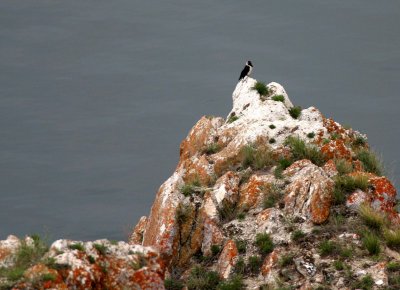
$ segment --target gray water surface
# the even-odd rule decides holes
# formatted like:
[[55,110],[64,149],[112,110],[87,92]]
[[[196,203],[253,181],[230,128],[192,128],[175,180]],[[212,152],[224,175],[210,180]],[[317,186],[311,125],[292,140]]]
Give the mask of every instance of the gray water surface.
[[249,58],[255,66],[252,76],[261,81],[276,81],[284,85],[292,101],[303,107],[316,106],[328,117],[366,133],[372,146],[382,154],[391,178],[398,181],[400,126],[399,108],[400,74],[400,2],[364,0],[340,1],[203,1],[69,0],[1,0],[0,8],[0,240],[12,233],[19,235],[39,233],[55,238],[94,239],[99,238],[124,239],[139,217],[148,214],[156,192],[161,183],[171,175],[178,161],[179,143],[202,115],[226,116],[232,106],[231,95],[244,62]]

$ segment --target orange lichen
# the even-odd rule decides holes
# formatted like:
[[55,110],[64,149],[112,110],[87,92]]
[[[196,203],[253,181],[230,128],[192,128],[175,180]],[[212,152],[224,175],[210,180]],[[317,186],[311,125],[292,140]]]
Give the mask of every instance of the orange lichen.
[[267,182],[256,175],[252,175],[248,181],[247,183],[243,184],[240,188],[240,197],[238,207],[248,209],[252,208],[258,204],[262,198],[261,194],[261,190],[263,186],[268,186],[270,182]]
[[217,271],[222,278],[226,278],[230,275],[230,271],[234,265],[236,260],[235,259],[238,255],[238,251],[235,242],[232,240],[228,240],[228,241],[225,245],[221,253],[217,263]]
[[265,276],[269,275],[272,270],[276,265],[278,261],[280,250],[278,249],[276,249],[268,255],[264,260],[263,264],[261,268],[261,272],[263,276]]
[[349,160],[351,160],[352,157],[351,150],[346,147],[343,141],[344,140],[337,139],[339,140],[332,140],[328,143],[322,146],[321,148],[321,152],[329,159],[339,158]]
[[338,172],[335,163],[333,159],[331,159],[325,163],[322,168],[328,175],[328,176],[332,177],[338,174]]
[[311,201],[310,208],[311,218],[312,222],[316,224],[320,224],[326,221],[329,215],[330,211],[331,204],[332,198],[333,182],[329,183],[327,183],[327,187],[322,190],[316,190],[312,196]]

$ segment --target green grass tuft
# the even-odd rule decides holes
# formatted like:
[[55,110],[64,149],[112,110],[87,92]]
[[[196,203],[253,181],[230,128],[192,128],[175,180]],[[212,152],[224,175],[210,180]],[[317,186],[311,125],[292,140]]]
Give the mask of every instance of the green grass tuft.
[[107,246],[103,245],[104,244],[99,244],[95,243],[94,245],[93,243],[93,247],[102,255],[106,255],[108,250]]
[[377,255],[379,254],[381,250],[379,238],[373,233],[369,232],[365,232],[363,237],[362,240],[363,245],[368,251],[371,255]]
[[276,95],[271,98],[274,102],[275,101],[284,102],[285,98],[283,95]]
[[236,208],[230,204],[225,202],[217,209],[219,217],[222,222],[228,222],[234,219],[237,215]]
[[34,265],[42,261],[42,259],[44,263],[43,255],[48,251],[48,247],[44,241],[42,241],[38,235],[34,235],[30,237],[33,239],[33,245],[28,245],[23,239],[15,255],[15,260],[13,266],[8,268],[0,268],[0,281],[2,277],[10,281],[17,281],[22,277],[25,270]]
[[269,94],[269,90],[265,83],[261,82],[259,82],[257,81],[255,85],[252,88],[252,90],[256,90],[261,96],[267,96]]
[[334,161],[339,175],[344,175],[353,172],[353,167],[352,163],[344,159],[335,159]]
[[298,241],[304,238],[307,235],[301,230],[296,230],[294,231],[293,231],[291,235],[291,239],[294,241]]
[[358,212],[360,216],[363,221],[369,228],[380,231],[386,222],[386,220],[385,216],[381,213],[375,210],[370,206],[366,204],[362,204],[359,208]]
[[366,149],[360,149],[356,154],[357,159],[361,161],[363,165],[364,170],[368,172],[373,173],[378,176],[382,176],[383,174],[383,166],[381,161],[380,160],[373,152]]
[[383,236],[387,244],[390,248],[397,249],[397,250],[400,249],[400,229],[398,228],[396,229],[385,229],[383,232]]
[[268,254],[272,252],[274,248],[274,245],[272,240],[270,236],[266,233],[259,233],[256,235],[256,239],[255,243],[258,248],[260,253],[263,255],[264,255]]
[[289,114],[290,114],[292,118],[297,119],[298,119],[298,118],[301,114],[302,108],[299,106],[295,106],[289,109]]
[[199,189],[200,186],[201,188],[201,183],[198,177],[193,180],[185,184],[180,188],[180,192],[185,196],[190,196],[194,194],[198,194],[203,195],[204,193],[204,191]]
[[285,145],[289,146],[293,157],[293,161],[304,159],[308,159],[309,160],[313,163],[318,166],[322,166],[325,162],[325,157],[323,153],[315,146],[308,144],[307,144],[302,140],[300,138],[296,137],[289,136],[285,141]]
[[220,279],[218,273],[214,271],[208,271],[204,268],[199,266],[197,266],[192,269],[186,285],[187,286],[189,290],[195,290],[212,289],[216,289],[216,288],[220,282]]
[[235,115],[230,115],[227,121],[227,123],[232,123],[239,119],[239,117]]
[[262,260],[260,256],[250,256],[248,259],[248,266],[249,272],[253,273],[254,274],[258,273],[262,264]]

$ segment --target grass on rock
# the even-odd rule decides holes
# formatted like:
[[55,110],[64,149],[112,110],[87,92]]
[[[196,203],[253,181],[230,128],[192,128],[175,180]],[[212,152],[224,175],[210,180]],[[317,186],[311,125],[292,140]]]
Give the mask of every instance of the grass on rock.
[[269,94],[269,90],[265,83],[257,81],[253,87],[252,86],[252,90],[256,90],[259,94],[259,95],[263,96],[267,96]]
[[298,118],[301,114],[302,108],[299,106],[295,106],[289,109],[289,114],[290,114],[292,118],[297,119],[298,119]]
[[272,252],[274,248],[274,245],[270,236],[266,233],[259,233],[256,235],[256,239],[255,244],[258,248],[260,253],[263,255],[264,255],[268,254]]

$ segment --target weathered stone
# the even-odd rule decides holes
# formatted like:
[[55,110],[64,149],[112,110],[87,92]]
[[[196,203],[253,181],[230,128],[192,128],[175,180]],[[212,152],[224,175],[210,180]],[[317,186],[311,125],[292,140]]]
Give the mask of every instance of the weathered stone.
[[344,140],[337,139],[339,140],[332,140],[328,143],[322,146],[321,148],[321,152],[329,159],[335,159],[333,158],[351,160],[352,156],[352,153],[350,149],[346,147],[346,146],[343,141]]
[[176,171],[160,188],[153,203],[143,236],[143,246],[153,246],[157,248],[168,266],[172,257],[176,257],[179,246],[178,226],[176,220],[176,214],[177,208],[183,195],[180,192],[180,188],[183,184],[182,175],[181,171]]
[[215,221],[210,218],[207,217],[204,222],[203,238],[202,243],[202,247],[201,247],[203,255],[208,256],[212,255],[211,254],[211,248],[213,245],[217,245],[221,246],[223,244],[224,240],[224,236],[220,229],[216,223]]
[[124,242],[112,243],[107,240],[99,240],[91,242],[86,242],[66,240],[57,240],[51,246],[48,253],[46,254],[46,258],[53,259],[55,265],[54,269],[39,263],[27,269],[24,273],[24,279],[12,287],[15,289],[109,289],[114,289],[118,290],[127,289],[164,289],[164,273],[165,269],[162,261],[159,255],[153,248],[136,245],[130,245]]
[[294,261],[297,271],[303,275],[305,277],[311,277],[315,275],[317,270],[316,266],[310,261],[305,259],[304,257],[297,257],[299,258],[295,258]]
[[334,183],[325,172],[324,170],[313,164],[308,160],[301,160],[294,163],[284,171],[284,175],[288,176],[291,182],[286,188],[285,207],[285,212],[293,216],[299,216],[308,219],[314,223],[317,224],[323,223],[328,218],[330,210],[332,196],[332,192]]
[[277,265],[281,251],[281,250],[277,248],[272,252],[267,255],[264,260],[261,268],[261,272],[267,281],[274,281],[277,276],[275,272],[275,276],[273,270]]
[[210,143],[214,141],[214,136],[217,130],[223,123],[223,119],[203,116],[196,124],[191,130],[186,138],[182,142],[180,146],[180,162],[184,161],[201,152],[207,145],[207,143]]
[[134,228],[130,237],[129,242],[131,244],[142,244],[143,240],[143,234],[145,230],[145,228],[147,224],[147,218],[146,216],[142,216],[137,224]]
[[268,208],[259,213],[256,220],[259,226],[258,228],[260,232],[264,232],[269,234],[273,240],[274,244],[283,244],[287,243],[290,239],[290,233],[285,230],[285,222],[284,215],[281,210],[274,208]]
[[236,262],[236,259],[235,259],[238,255],[238,251],[235,242],[232,240],[228,240],[223,249],[219,257],[217,264],[217,271],[221,277],[222,278],[227,279],[229,276]]
[[338,173],[335,163],[333,159],[330,159],[324,164],[322,168],[330,178],[331,178],[337,175]]
[[260,205],[263,199],[264,195],[263,193],[273,184],[274,178],[272,175],[258,174],[253,174],[246,183],[242,184],[240,188],[240,197],[238,207],[242,209],[250,209],[259,205]]
[[13,265],[14,263],[14,255],[20,246],[21,245],[21,241],[15,236],[11,235],[9,235],[6,240],[1,240],[0,243],[0,268],[5,267],[9,267]]

